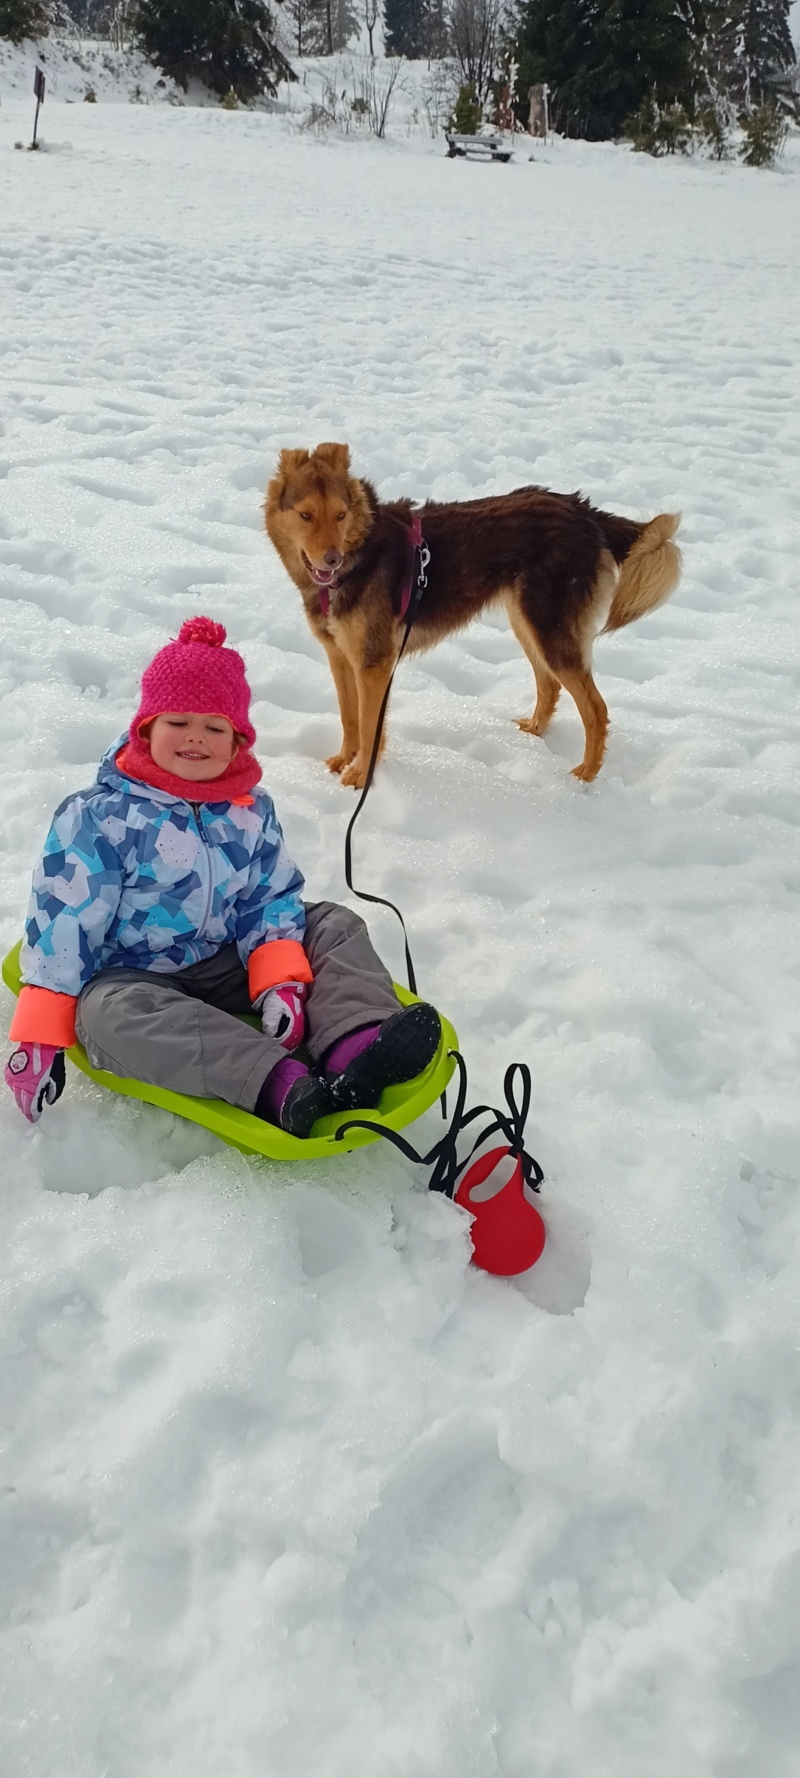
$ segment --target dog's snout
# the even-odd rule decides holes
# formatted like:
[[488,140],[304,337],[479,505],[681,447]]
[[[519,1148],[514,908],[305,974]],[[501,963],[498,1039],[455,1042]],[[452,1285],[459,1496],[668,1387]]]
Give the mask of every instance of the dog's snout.
[[324,561],[325,566],[335,570],[341,565],[343,558],[341,552],[334,550],[329,550],[325,552]]

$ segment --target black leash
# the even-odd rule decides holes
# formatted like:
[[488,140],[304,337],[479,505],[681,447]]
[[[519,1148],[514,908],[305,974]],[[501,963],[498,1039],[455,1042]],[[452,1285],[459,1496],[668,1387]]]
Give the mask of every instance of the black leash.
[[[508,1111],[498,1111],[489,1105],[480,1105],[465,1113],[467,1089],[467,1069],[461,1053],[454,1049],[448,1053],[455,1060],[459,1074],[459,1083],[453,1115],[448,1129],[426,1155],[420,1155],[408,1141],[396,1131],[367,1119],[355,1118],[340,1126],[335,1133],[335,1140],[342,1140],[352,1129],[364,1129],[387,1139],[409,1160],[416,1164],[433,1167],[428,1189],[453,1198],[460,1178],[479,1147],[493,1135],[502,1134],[512,1155],[520,1160],[525,1183],[537,1194],[544,1176],[539,1164],[524,1148],[524,1131],[531,1100],[531,1074],[527,1063],[512,1063],[504,1076],[504,1090]],[[457,1148],[459,1136],[475,1119],[487,1114],[494,1120],[475,1138],[465,1158],[459,1160]],[[517,1072],[521,1081],[520,1104],[516,1101],[514,1088]]]
[[427,584],[427,569],[430,559],[430,552],[423,539],[418,546],[419,562],[416,584],[412,593],[406,616],[404,632],[397,658],[384,694],[378,717],[371,756],[363,789],[347,828],[345,839],[345,876],[348,889],[359,899],[388,908],[396,914],[403,931],[406,966],[409,989],[413,994],[417,993],[416,977],[403,915],[397,906],[387,899],[355,888],[352,876],[352,834],[355,823],[367,797],[371,785],[378,756],[385,717],[394,677],[402,657]]
[[[524,1148],[524,1131],[531,1100],[531,1074],[527,1063],[512,1063],[504,1076],[504,1090],[508,1111],[499,1111],[488,1105],[479,1105],[466,1113],[467,1071],[463,1056],[455,1049],[448,1053],[454,1059],[460,1076],[452,1118],[446,1132],[426,1155],[420,1155],[405,1138],[388,1127],[363,1118],[350,1119],[335,1131],[335,1140],[340,1141],[353,1129],[363,1129],[387,1139],[413,1164],[433,1167],[428,1188],[453,1198],[460,1179],[479,1147],[494,1134],[502,1134],[510,1153],[520,1161],[525,1182],[533,1192],[538,1192],[544,1176],[540,1165]],[[392,684],[426,589],[430,552],[423,538],[413,546],[420,553],[417,579],[408,606],[401,645],[380,707],[365,783],[345,835],[345,875],[348,889],[359,899],[388,908],[396,914],[402,928],[409,990],[415,995],[418,989],[403,914],[391,900],[355,888],[352,876],[352,831],[369,792],[373,778]],[[458,1158],[458,1138],[475,1119],[487,1115],[493,1120],[476,1137],[464,1160]],[[519,1075],[521,1084],[520,1103],[515,1098],[515,1077]],[[446,1118],[446,1093],[441,1094],[442,1114]]]

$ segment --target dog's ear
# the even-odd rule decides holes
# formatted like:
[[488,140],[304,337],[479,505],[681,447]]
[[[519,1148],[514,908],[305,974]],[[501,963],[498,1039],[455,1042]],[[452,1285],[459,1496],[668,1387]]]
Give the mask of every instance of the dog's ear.
[[346,477],[350,468],[350,450],[346,444],[331,442],[318,444],[313,454],[327,464],[336,472]]
[[302,449],[285,449],[280,452],[276,475],[285,482],[289,477],[309,461],[309,451]]
[[309,451],[302,449],[283,449],[280,453],[274,477],[270,481],[267,488],[266,505],[273,510],[284,507],[287,487],[291,477],[309,461]]

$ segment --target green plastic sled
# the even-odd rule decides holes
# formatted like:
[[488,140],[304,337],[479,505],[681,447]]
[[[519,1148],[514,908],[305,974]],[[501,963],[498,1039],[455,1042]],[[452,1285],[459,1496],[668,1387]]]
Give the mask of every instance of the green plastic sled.
[[[310,1137],[300,1140],[245,1111],[217,1099],[193,1097],[93,1068],[82,1046],[77,1043],[66,1052],[71,1062],[92,1080],[113,1091],[165,1109],[206,1128],[237,1149],[279,1160],[298,1160],[334,1156],[378,1140],[373,1133],[355,1129],[337,1142],[335,1131],[359,1112],[330,1114],[318,1120]],[[385,1090],[378,1109],[363,1113],[392,1131],[402,1128],[423,1114],[444,1091],[456,1066],[449,1052],[457,1048],[457,1036],[449,1021],[442,1016],[442,1036],[436,1055],[426,1069],[413,1080]],[[19,942],[2,962],[2,979],[16,997],[21,989],[19,962],[21,946]],[[417,997],[395,983],[399,1003],[412,1004]]]

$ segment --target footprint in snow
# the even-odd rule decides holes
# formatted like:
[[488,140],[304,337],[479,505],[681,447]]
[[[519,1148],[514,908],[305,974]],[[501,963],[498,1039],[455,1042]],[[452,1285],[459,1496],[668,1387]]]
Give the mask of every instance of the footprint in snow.
[[535,1203],[545,1223],[546,1243],[541,1257],[529,1271],[509,1281],[510,1285],[543,1310],[554,1315],[569,1315],[583,1305],[591,1282],[590,1224],[586,1217],[564,1202],[543,1196]]
[[798,1200],[798,1181],[780,1173],[769,1170],[761,1170],[746,1160],[740,1168],[742,1192],[738,1210],[738,1217],[750,1261],[762,1268],[768,1277],[773,1277],[784,1268],[792,1256],[795,1246],[795,1233],[791,1223],[796,1220]]
[[366,1521],[358,1538],[358,1561],[353,1566],[351,1584],[360,1596],[353,1603],[353,1617],[368,1638],[371,1626],[382,1619],[388,1601],[413,1607],[429,1597],[460,1595],[472,1576],[507,1545],[522,1512],[518,1477],[499,1455],[496,1434],[480,1417],[456,1411],[425,1430],[385,1482],[379,1502]]
[[120,502],[147,507],[156,506],[157,498],[154,494],[122,485],[105,483],[83,475],[73,474],[69,479],[77,486],[104,499],[115,502]]
[[363,1219],[338,1199],[312,1187],[298,1187],[295,1194],[295,1209],[301,1264],[307,1278],[316,1278],[359,1260],[364,1256],[367,1244]]

